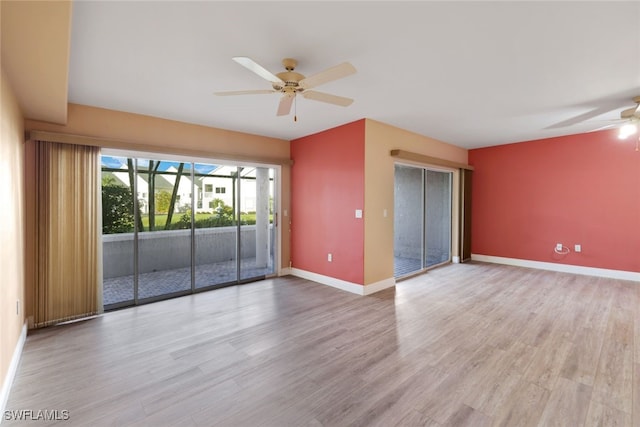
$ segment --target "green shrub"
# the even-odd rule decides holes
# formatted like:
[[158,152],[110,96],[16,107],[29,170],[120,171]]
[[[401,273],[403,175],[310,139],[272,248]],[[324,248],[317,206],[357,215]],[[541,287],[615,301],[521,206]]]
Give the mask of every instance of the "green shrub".
[[134,213],[133,198],[130,189],[126,187],[115,185],[111,182],[106,182],[102,188],[102,208],[103,234],[109,234],[133,232],[134,228]]

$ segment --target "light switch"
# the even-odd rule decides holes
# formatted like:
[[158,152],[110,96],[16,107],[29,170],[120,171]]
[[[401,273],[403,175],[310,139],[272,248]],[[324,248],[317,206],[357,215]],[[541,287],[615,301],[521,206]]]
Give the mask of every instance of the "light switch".
[[355,217],[358,218],[362,218],[362,215],[363,213],[361,209],[356,209],[355,212]]

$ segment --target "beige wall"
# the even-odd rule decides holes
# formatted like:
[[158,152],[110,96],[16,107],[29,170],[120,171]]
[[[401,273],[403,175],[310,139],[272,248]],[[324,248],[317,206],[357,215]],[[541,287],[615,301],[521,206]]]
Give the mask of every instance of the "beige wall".
[[219,158],[232,160],[254,158],[289,159],[289,142],[284,140],[191,124],[148,116],[74,104],[68,104],[68,119],[66,125],[60,125],[30,120],[25,121],[25,130],[39,130],[113,140],[108,144],[110,148],[132,148],[164,153],[193,153],[203,155],[215,155]]
[[72,2],[66,0],[44,1],[10,1],[4,0],[0,2],[1,16],[1,49],[2,65],[7,77],[11,82],[12,88],[20,106],[24,117],[33,118],[64,124],[67,114],[68,76],[70,49]]
[[[23,118],[12,89],[2,68],[0,80],[1,108],[0,149],[0,200],[3,204],[0,214],[0,237],[2,241],[0,248],[0,271],[2,275],[0,282],[0,386],[6,381],[9,366],[24,323],[24,312],[23,308],[25,297],[24,262],[24,202],[23,198],[24,178],[24,141]],[[17,314],[16,305],[17,300],[20,305],[20,312]]]
[[[365,267],[364,283],[367,285],[391,278],[394,276],[393,256],[394,236],[393,232],[394,216],[394,169],[395,159],[389,155],[392,149],[399,149],[464,164],[468,163],[468,153],[465,149],[372,120],[367,119],[365,129]],[[458,220],[457,210],[458,198],[458,174],[456,170],[453,183],[454,193],[454,225]],[[454,256],[458,255],[457,232],[452,236],[453,244],[452,251]],[[385,209],[388,216],[382,215]]]
[[[290,212],[290,158],[289,141],[168,120],[141,115],[73,104],[69,104],[67,125],[60,125],[30,120],[25,120],[25,129],[29,131],[34,130],[86,137],[89,138],[72,138],[73,142],[96,145],[106,148],[114,148],[155,153],[184,155],[219,160],[260,162],[281,165],[281,212]],[[290,257],[290,239],[288,218],[279,217],[285,221],[281,221],[281,252],[280,265],[288,268]],[[33,169],[27,152],[26,172]]]

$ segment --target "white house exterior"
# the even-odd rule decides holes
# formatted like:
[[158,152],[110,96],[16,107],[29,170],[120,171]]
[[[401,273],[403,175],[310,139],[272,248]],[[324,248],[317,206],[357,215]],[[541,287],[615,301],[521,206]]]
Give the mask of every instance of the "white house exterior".
[[[140,211],[144,214],[149,213],[149,191],[148,174],[144,171],[139,171],[136,178],[137,196]],[[182,174],[178,187],[178,196],[174,210],[174,213],[186,208],[191,208],[191,187],[192,183],[190,177]],[[165,191],[171,194],[175,185],[176,175],[171,175],[165,174],[161,171],[158,171],[155,176],[155,192]],[[112,172],[113,176],[119,180],[123,186],[130,187],[129,173],[126,165],[121,166],[122,172]],[[165,172],[176,173],[178,169],[171,165]],[[198,195],[199,189],[197,183],[194,190]]]
[[[234,193],[233,189],[236,179],[232,178],[238,170],[235,166],[223,166],[218,167],[210,172],[209,175],[201,178],[199,184],[202,193],[199,195],[197,212],[212,212],[212,202],[216,199],[222,200],[226,205],[230,206],[234,205],[233,201]],[[243,168],[240,181],[240,210],[243,212],[254,212],[256,209],[256,191],[255,168]],[[252,178],[250,179],[241,179],[243,178]]]
[[[240,176],[239,194],[233,191],[237,180],[235,176],[238,170],[236,166],[221,165],[216,167],[205,175],[196,176],[193,187],[195,199],[195,212],[200,213],[211,213],[213,209],[213,201],[218,199],[228,206],[235,206],[234,197],[239,197],[240,204],[238,208],[242,212],[255,212],[257,196],[256,177],[256,167],[245,167],[241,169]],[[189,173],[181,175],[178,186],[177,197],[174,214],[192,207],[192,183]],[[165,170],[155,172],[155,190],[156,194],[162,191],[172,193],[177,178],[176,174],[178,170],[176,166],[171,165]],[[137,197],[140,210],[143,214],[149,214],[149,191],[148,172],[144,170],[139,170],[136,177]],[[130,187],[129,173],[126,164],[122,164],[119,171],[110,172],[123,186]],[[272,182],[268,187],[273,191]]]

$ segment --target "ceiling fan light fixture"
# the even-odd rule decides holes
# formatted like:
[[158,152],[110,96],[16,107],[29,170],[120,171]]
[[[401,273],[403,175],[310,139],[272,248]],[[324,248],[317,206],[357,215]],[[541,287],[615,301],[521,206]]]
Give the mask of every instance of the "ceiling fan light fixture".
[[625,139],[632,135],[636,134],[638,131],[638,127],[636,123],[629,123],[620,127],[618,135],[619,139]]

